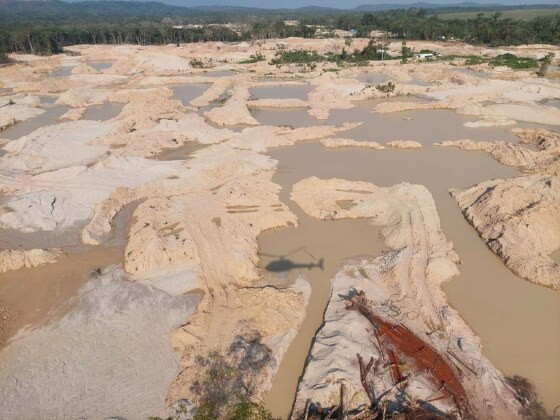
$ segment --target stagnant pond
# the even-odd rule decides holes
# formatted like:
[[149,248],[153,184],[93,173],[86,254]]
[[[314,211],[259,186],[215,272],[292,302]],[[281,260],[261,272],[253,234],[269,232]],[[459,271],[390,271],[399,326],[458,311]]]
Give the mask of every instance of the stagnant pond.
[[[501,165],[484,153],[429,146],[436,141],[469,138],[475,140],[518,140],[506,127],[466,128],[462,123],[474,120],[446,110],[411,111],[392,114],[376,114],[371,111],[378,101],[368,101],[351,110],[334,111],[328,121],[318,121],[310,117],[304,109],[282,110],[252,110],[253,114],[262,124],[304,126],[360,121],[365,124],[338,136],[359,140],[388,141],[398,139],[419,141],[425,146],[417,150],[328,149],[316,142],[301,143],[295,146],[270,150],[269,155],[280,161],[274,181],[282,186],[281,199],[298,217],[300,226],[270,230],[258,238],[262,270],[271,269],[261,282],[282,286],[292,283],[298,275],[305,275],[313,289],[304,324],[286,353],[266,402],[275,415],[285,418],[289,412],[313,337],[320,326],[329,294],[330,280],[345,259],[358,256],[377,256],[385,250],[378,229],[370,225],[367,219],[322,221],[307,216],[289,197],[293,184],[310,176],[368,181],[380,186],[390,186],[404,181],[427,186],[434,197],[444,233],[453,242],[462,262],[459,276],[443,286],[449,300],[482,339],[486,356],[507,375],[518,374],[533,380],[547,409],[551,411],[559,402],[557,396],[560,385],[560,294],[519,279],[487,248],[464,218],[447,189],[454,187],[466,187],[488,179],[518,176],[516,169]],[[10,326],[9,334],[25,325],[39,323],[48,313],[76,291],[93,270],[122,260],[122,243],[112,244],[96,249],[67,247],[68,255],[55,264],[3,274],[0,296],[10,296],[7,306],[27,315]],[[53,106],[40,116],[16,125],[1,133],[2,138],[16,139],[42,126],[55,123],[68,108]],[[42,247],[60,245],[58,239],[0,232],[0,246]],[[209,85],[184,85],[174,87],[175,94],[186,104],[205,91]],[[164,160],[184,159],[201,145],[195,144],[163,151],[156,158]],[[28,297],[22,285],[24,277],[32,274],[37,294]],[[552,256],[560,263],[560,250]],[[116,227],[128,224],[116,221]],[[536,125],[520,124],[523,128]],[[403,101],[418,99],[398,98]]]
[[287,99],[294,98],[303,100],[307,100],[307,96],[314,88],[314,86],[305,84],[298,85],[270,86],[253,87],[250,90],[251,95],[258,99]]
[[102,105],[89,107],[83,117],[84,120],[105,121],[115,117],[119,115],[123,108],[124,104],[108,102],[104,102]]
[[98,71],[101,71],[110,68],[115,62],[115,60],[91,60],[93,61],[88,61],[87,64],[93,68]]
[[[407,111],[384,114],[373,111],[376,105],[385,102],[425,102],[422,98],[410,96],[406,97],[365,101],[357,103],[355,108],[344,110],[333,110],[328,120],[317,120],[309,115],[306,110],[292,108],[288,109],[261,108],[251,110],[251,114],[260,124],[299,127],[307,127],[319,125],[332,124],[340,125],[346,122],[357,122],[362,124],[354,129],[339,133],[338,137],[349,138],[361,141],[375,141],[383,143],[394,140],[410,140],[419,142],[424,145],[429,145],[446,140],[454,140],[469,139],[479,141],[494,141],[499,140],[515,142],[519,139],[507,128],[501,127],[486,127],[470,128],[463,125],[468,122],[476,121],[476,118],[460,115],[451,110],[437,109]],[[529,128],[544,126],[528,123],[519,123],[515,127]],[[545,127],[554,130],[550,127]]]
[[99,246],[83,245],[79,236],[85,223],[78,224],[73,228],[63,231],[24,233],[8,229],[0,229],[0,250],[9,249],[31,249],[56,247],[64,252],[55,263],[47,264],[37,267],[5,272],[0,274],[0,306],[15,314],[3,327],[3,337],[0,337],[0,349],[3,345],[2,339],[6,341],[18,333],[22,328],[33,329],[45,325],[62,316],[71,308],[66,304],[88,280],[93,272],[113,264],[123,263],[124,255],[124,248],[132,219],[132,215],[139,202],[134,202],[125,206],[117,215],[113,221],[113,229],[104,239],[104,243]]
[[[288,198],[293,184],[312,175],[325,179],[334,177],[352,180],[369,181],[380,186],[390,186],[404,181],[424,185],[430,190],[435,200],[444,233],[453,242],[462,262],[459,276],[443,286],[449,300],[482,339],[486,356],[507,375],[519,374],[533,381],[547,409],[551,411],[558,402],[557,391],[560,387],[560,327],[560,297],[557,292],[529,283],[513,275],[479,238],[475,231],[465,220],[455,202],[449,195],[448,188],[466,187],[488,179],[513,177],[519,174],[516,169],[502,165],[483,153],[428,146],[415,150],[328,149],[315,141],[290,147],[273,149],[268,154],[280,162],[274,181],[283,186],[281,198],[298,215],[300,226],[264,232],[259,238],[259,248],[262,254],[261,266],[265,269],[272,262],[284,262],[284,266],[303,264],[302,268],[287,272],[284,276],[269,274],[265,278],[273,284],[292,281],[295,276],[302,274],[312,283],[313,291],[304,324],[282,362],[266,402],[274,415],[286,418],[290,411],[299,377],[303,372],[305,361],[315,333],[322,323],[322,316],[328,297],[330,279],[344,258],[363,255],[378,255],[383,248],[376,228],[370,227],[366,219],[324,222],[308,217]],[[399,129],[400,120],[390,119],[385,124],[377,125],[373,140],[399,138],[389,133]],[[434,127],[429,119],[417,127],[415,139],[428,143],[444,139],[437,136],[429,140]],[[476,138],[476,130],[462,127],[462,119],[451,119],[455,121],[453,138]],[[477,134],[486,139],[512,139],[504,128],[492,128],[489,136]],[[421,121],[423,113],[415,112],[413,117]],[[362,139],[347,132],[340,136]],[[318,267],[323,257],[324,271]],[[333,115],[330,122],[340,116]],[[344,113],[362,112],[351,110]]]
[[210,84],[183,84],[181,85],[175,85],[169,86],[174,94],[175,98],[181,100],[184,106],[189,106],[191,101],[196,98],[203,94],[210,86]]
[[0,138],[15,140],[29,134],[42,127],[52,125],[58,123],[59,118],[69,110],[69,107],[61,105],[46,106],[45,112],[33,118],[16,124],[8,128],[0,133]]

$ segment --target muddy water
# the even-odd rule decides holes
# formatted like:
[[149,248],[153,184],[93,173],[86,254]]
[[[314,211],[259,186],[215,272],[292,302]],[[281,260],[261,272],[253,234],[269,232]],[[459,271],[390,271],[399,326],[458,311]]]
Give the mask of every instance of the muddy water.
[[[25,268],[0,274],[0,306],[8,309],[12,316],[3,327],[4,331],[3,338],[8,339],[16,334],[22,328],[37,328],[65,314],[70,308],[64,305],[88,280],[93,272],[113,264],[123,263],[124,249],[133,214],[139,203],[135,201],[125,206],[112,221],[113,228],[100,246],[83,245],[80,240],[80,233],[84,223],[64,232],[46,232],[24,233],[7,230],[0,231],[0,249],[25,249],[58,247],[65,253],[54,263],[32,268]],[[0,349],[4,343],[0,342]]]
[[152,158],[158,160],[163,161],[186,160],[191,158],[191,154],[203,148],[208,147],[208,145],[197,143],[199,142],[192,142],[173,148],[166,148]]
[[15,140],[21,137],[29,134],[42,127],[50,125],[57,124],[60,117],[67,112],[69,108],[67,106],[63,106],[55,105],[57,106],[48,107],[43,114],[25,121],[20,122],[9,128],[1,132],[0,133],[0,138]]
[[191,101],[201,95],[209,88],[210,84],[186,84],[182,85],[175,85],[170,87],[174,94],[175,98],[181,100],[184,106],[189,106]]
[[57,262],[33,268],[13,271],[0,274],[0,305],[8,308],[13,315],[12,321],[5,326],[5,337],[9,338],[18,332],[22,328],[28,326],[34,328],[48,323],[55,316],[61,316],[61,305],[76,293],[87,281],[91,273],[97,269],[121,262],[123,258],[123,247],[114,246],[110,247],[89,247],[85,250],[76,253],[72,252],[59,258]]
[[204,72],[204,76],[211,77],[215,77],[217,78],[222,77],[226,77],[230,76],[234,74],[231,70],[217,70],[215,71],[209,71],[205,73]]
[[125,105],[123,104],[109,102],[105,102],[103,105],[91,107],[87,110],[83,118],[85,120],[105,121],[115,117],[119,115]]
[[431,84],[430,82],[417,78],[413,77],[409,83],[407,84],[410,84],[420,86],[430,86]]
[[262,125],[283,126],[290,126],[295,128],[304,127],[308,127],[327,124],[325,120],[317,120],[310,116],[305,110],[293,108],[282,109],[264,108],[251,108],[250,111],[252,116]]
[[[339,137],[350,138],[363,141],[375,141],[383,143],[394,140],[410,140],[417,141],[424,145],[431,145],[435,142],[447,140],[454,140],[469,139],[477,141],[494,141],[499,140],[515,142],[519,139],[505,127],[480,127],[474,128],[464,127],[463,123],[476,120],[470,117],[460,115],[451,110],[424,110],[408,111],[385,114],[373,112],[373,108],[379,103],[388,101],[384,99],[357,103],[357,107],[346,110],[333,110],[328,120],[317,120],[307,114],[306,110],[294,109],[251,109],[252,116],[263,125],[284,125],[296,127],[304,127],[328,124],[342,124],[346,122],[363,122],[360,126],[348,131],[339,133]],[[423,100],[415,97],[407,97],[397,100],[404,102]],[[534,127],[536,124],[519,124],[515,127]]]
[[552,99],[545,102],[544,101],[544,105],[553,107],[560,108],[560,99]]
[[110,68],[114,64],[115,60],[96,60],[94,61],[89,61],[87,64],[95,69],[95,70],[100,71]]
[[363,73],[365,74],[359,74],[352,77],[362,83],[369,84],[381,84],[391,80],[390,76],[380,73]]
[[[316,143],[301,143],[292,147],[275,149],[269,154],[279,161],[279,182],[286,191],[294,181],[311,176],[369,181],[381,186],[388,186],[405,181],[425,185],[434,197],[444,232],[453,243],[463,263],[460,267],[461,275],[446,284],[445,289],[450,301],[482,339],[486,356],[507,375],[518,374],[529,378],[535,384],[549,412],[558,403],[557,392],[560,387],[560,294],[527,282],[513,275],[495,255],[486,247],[464,218],[448,192],[450,187],[465,187],[488,179],[513,177],[518,174],[515,169],[501,165],[483,153],[433,147],[411,150],[385,150],[327,149]],[[301,358],[294,357],[291,352],[307,354],[309,345],[293,344],[283,362],[267,403],[276,415],[286,417],[296,388],[280,381],[285,374],[283,370],[299,372],[294,366]],[[352,244],[344,234],[336,245],[343,248]],[[262,245],[263,252],[281,254],[279,247],[272,252]],[[282,241],[289,242],[285,237]]]
[[560,265],[560,249],[558,249],[551,254],[551,258],[556,262],[556,264]]
[[307,96],[315,87],[311,85],[282,85],[280,86],[269,86],[255,87],[250,89],[251,95],[258,99],[286,99],[295,98],[303,100],[307,100]]
[[71,76],[74,66],[63,66],[58,69],[54,71],[49,75],[52,77],[67,77]]
[[261,258],[261,266],[266,274],[263,282],[279,287],[292,283],[298,276],[302,276],[313,286],[304,321],[296,337],[289,347],[274,379],[273,387],[266,400],[266,404],[275,416],[288,417],[302,370],[314,336],[322,323],[324,311],[330,294],[330,280],[336,273],[344,260],[352,257],[380,255],[384,248],[378,229],[374,227],[365,219],[330,221],[322,221],[306,215],[289,197],[292,185],[305,177],[299,168],[289,167],[279,169],[273,180],[283,186],[280,197],[298,217],[299,227],[281,228],[267,231],[259,236],[258,241]]

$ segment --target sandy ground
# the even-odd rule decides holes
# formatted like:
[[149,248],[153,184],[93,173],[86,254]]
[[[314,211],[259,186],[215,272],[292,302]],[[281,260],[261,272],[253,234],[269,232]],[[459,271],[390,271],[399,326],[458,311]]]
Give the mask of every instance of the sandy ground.
[[[258,390],[250,397],[263,400],[285,355],[306,319],[306,307],[313,294],[305,278],[276,288],[264,283],[256,241],[262,232],[298,224],[298,216],[279,198],[280,186],[272,181],[278,163],[266,154],[270,149],[318,139],[329,149],[364,147],[380,153],[390,149],[424,149],[426,142],[394,137],[380,143],[373,132],[367,143],[346,135],[359,129],[364,121],[325,122],[336,112],[353,109],[359,101],[378,100],[370,118],[397,117],[402,112],[445,110],[462,115],[465,127],[522,129],[521,138],[531,138],[526,124],[540,124],[553,131],[560,123],[560,110],[549,102],[560,96],[558,78],[538,78],[533,72],[476,66],[467,69],[461,61],[426,63],[373,62],[369,66],[323,71],[332,64],[321,64],[312,70],[296,65],[278,67],[267,64],[280,47],[339,52],[345,44],[341,39],[312,40],[290,39],[253,43],[213,43],[157,47],[117,46],[79,46],[68,48],[78,55],[45,57],[17,56],[17,64],[0,68],[2,87],[12,90],[0,101],[0,195],[0,228],[13,233],[3,247],[0,271],[29,270],[54,258],[41,249],[108,245],[113,231],[123,229],[118,219],[124,208],[135,205],[124,241],[124,257],[115,265],[90,278],[62,302],[56,299],[44,313],[59,313],[46,324],[31,324],[10,337],[0,355],[3,384],[0,411],[19,418],[61,418],[119,416],[134,418],[165,414],[168,406],[182,397],[196,405],[198,396],[189,387],[201,374],[197,359],[215,350],[227,357],[232,344],[256,338],[271,354],[254,379]],[[389,260],[407,254],[398,268],[424,271],[428,283],[414,280],[398,293],[419,298],[422,317],[431,329],[446,303],[438,284],[457,273],[457,257],[443,235],[428,189],[401,184],[386,194],[375,195],[361,214],[341,207],[333,218],[348,217],[384,218],[383,229],[390,229],[395,205],[410,211],[411,229],[385,234]],[[480,355],[480,342],[456,312],[450,312],[444,337],[431,343],[437,349],[458,331],[472,344],[454,355],[469,365],[475,357],[486,376],[479,382],[467,375],[462,378],[474,413],[483,413],[485,393],[492,402],[492,412],[514,414],[521,409],[499,371]],[[544,135],[522,150],[508,144],[496,145],[493,138],[441,145],[486,150],[500,161],[531,170],[546,165],[546,174],[557,185],[558,144]],[[414,49],[429,48],[445,54],[497,55],[508,52],[539,58],[550,52],[560,53],[559,47],[540,45],[498,49],[482,49],[455,43],[413,43]],[[319,183],[313,194],[296,199],[308,215],[324,220],[332,210],[328,190]],[[301,110],[309,116],[310,125],[260,124],[257,110]],[[54,118],[39,128],[13,139],[9,132],[47,114],[50,106],[70,108],[59,120]],[[545,240],[527,242],[529,263],[558,249],[557,233]],[[493,205],[475,209],[485,217],[468,219],[478,230],[480,222],[493,229]],[[508,216],[520,209],[503,203],[509,186],[504,180],[502,193],[493,198]],[[557,189],[542,211],[552,220],[558,220]],[[538,214],[522,220],[537,237],[545,220]],[[45,235],[53,240],[21,249],[29,235]],[[522,236],[516,225],[501,224],[510,243]],[[376,88],[376,80],[394,81],[396,88],[389,96]],[[268,59],[251,65],[238,64],[257,52]],[[557,265],[547,259],[550,277],[546,284],[557,282]],[[315,382],[324,381],[327,373],[308,366]],[[189,150],[188,159],[173,159],[170,150]],[[345,288],[363,282],[339,275]],[[191,68],[190,59],[202,59],[207,69]],[[418,381],[419,395],[428,394],[427,381]],[[528,179],[516,183],[529,190],[538,184]],[[525,274],[510,268],[531,281],[540,271]],[[375,282],[375,290],[386,288],[381,277]],[[356,402],[363,400],[359,386],[355,386]],[[367,270],[374,270],[380,260],[368,262]],[[351,46],[359,48],[368,42],[358,39]],[[508,262],[512,253],[496,252]],[[341,193],[341,202],[357,199]],[[397,51],[401,44],[392,42],[390,49]],[[440,410],[455,410],[443,402]],[[100,60],[110,63],[103,66],[93,64]],[[457,196],[461,207],[468,201]],[[534,194],[543,194],[541,185]]]

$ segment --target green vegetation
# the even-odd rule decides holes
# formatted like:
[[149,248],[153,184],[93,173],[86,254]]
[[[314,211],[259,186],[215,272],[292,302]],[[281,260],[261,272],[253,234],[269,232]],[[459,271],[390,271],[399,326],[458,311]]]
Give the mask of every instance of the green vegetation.
[[[546,16],[559,11],[548,9],[521,9],[517,10],[505,10],[500,12],[502,18],[529,20],[533,19],[537,17]],[[471,19],[477,17],[478,13],[482,13],[486,17],[491,17],[497,12],[493,11],[484,12],[474,11],[461,11],[463,12],[445,13],[439,13],[437,17],[444,20],[455,19]]]
[[535,68],[539,66],[538,60],[531,58],[523,57],[519,57],[513,54],[507,53],[496,57],[489,60],[489,64],[492,66],[506,66],[512,69],[524,69]]
[[478,56],[474,56],[470,55],[472,56],[467,56],[465,62],[466,65],[477,65],[485,63],[489,61],[489,59],[482,57]]
[[218,418],[226,420],[273,420],[273,418],[269,411],[260,404],[247,401],[241,401],[232,405],[229,411],[222,414],[222,417],[216,417],[216,406],[213,404],[204,404],[199,407],[194,417],[194,420],[214,420]]
[[551,63],[555,55],[554,53],[548,53],[547,55],[539,60],[540,64],[539,70],[537,71],[537,75],[540,77],[544,77],[546,74]]
[[370,61],[378,60],[391,59],[390,55],[385,51],[388,47],[387,45],[383,45],[378,43],[374,43],[374,41],[370,41],[366,47],[360,52],[356,51],[354,53],[354,60],[357,61],[372,60]]
[[251,54],[249,59],[240,61],[240,64],[251,64],[266,60],[265,59],[265,58],[261,53],[257,53],[257,54],[252,55]]
[[[87,1],[71,3],[56,1],[8,1],[0,2],[0,51],[42,54],[60,53],[65,46],[79,44],[123,44],[154,45],[209,41],[233,42],[247,40],[293,37],[314,38],[317,25],[324,28],[324,33],[332,33],[335,29],[354,30],[359,37],[368,37],[372,30],[387,32],[393,38],[403,40],[462,40],[470,43],[497,46],[537,43],[560,44],[560,13],[558,8],[544,8],[533,19],[510,17],[512,10],[502,7],[503,13],[499,11],[489,15],[487,11],[455,18],[441,19],[437,14],[443,10],[425,10],[416,8],[369,13],[331,10],[277,10],[230,8],[185,8],[149,2],[125,2]],[[368,53],[344,51],[335,61],[360,63],[377,58]],[[308,57],[283,57],[309,63]],[[284,20],[298,20],[298,25],[285,25]],[[234,31],[222,24],[233,23],[238,26]],[[350,48],[352,41],[348,38],[345,48]],[[408,51],[401,55],[403,60],[408,59]],[[453,8],[446,11],[457,12],[461,9]],[[384,50],[376,47],[375,55]],[[192,25],[179,28],[174,26],[185,24]],[[531,10],[520,10],[527,15]],[[190,24],[202,24],[202,28]]]
[[412,57],[412,50],[407,46],[406,42],[403,41],[402,43],[401,50],[401,61],[402,63],[406,63],[408,59],[408,58]]
[[383,93],[384,93],[388,94],[393,92],[394,91],[396,86],[395,85],[393,82],[390,81],[385,84],[380,84],[376,85],[376,89]]
[[255,333],[245,337],[239,336],[233,342],[226,356],[214,352],[205,358],[199,358],[198,362],[201,373],[200,379],[194,382],[191,388],[192,393],[198,402],[193,420],[212,420],[216,419],[235,420],[272,420],[272,415],[260,404],[253,401],[258,389],[257,377],[270,361],[272,356],[269,348],[260,343],[260,336]]
[[319,54],[315,51],[309,51],[301,49],[299,50],[291,50],[289,51],[281,50],[276,53],[274,58],[271,60],[270,64],[276,65],[291,64],[307,64],[320,62],[325,60],[325,56]]
[[9,63],[9,58],[5,51],[0,50],[0,65]]
[[452,19],[444,20],[421,9],[410,9],[405,11],[397,10],[373,14],[368,13],[361,16],[355,15],[348,15],[340,16],[337,20],[337,27],[341,29],[357,28],[359,36],[366,36],[374,29],[388,31],[394,38],[406,40],[413,39],[426,40],[451,39],[462,40],[474,44],[486,44],[492,46],[515,45],[534,43],[560,44],[560,13],[551,12],[546,16],[541,16],[529,21],[523,20],[514,20],[509,18],[501,19],[499,12],[489,17],[479,12],[475,18],[467,19]]
[[[340,54],[329,53],[322,55],[315,51],[299,50],[281,50],[276,53],[275,57],[271,60],[270,64],[274,65],[293,64],[304,64],[309,66],[314,65],[319,62],[331,62],[336,63],[339,67],[347,64],[366,65],[368,61],[373,61],[392,58],[386,51],[387,46],[381,44],[377,44],[372,40],[361,50],[355,50],[349,54],[344,47]],[[337,71],[332,68],[325,71]]]
[[[270,364],[272,356],[271,351],[267,346],[262,344],[260,335],[254,331],[236,337],[225,354],[214,352],[205,357],[196,358],[198,376],[189,389],[193,401],[182,399],[175,402],[170,408],[171,415],[165,420],[175,420],[183,418],[192,418],[196,420],[274,420],[269,411],[260,402],[255,402],[256,396],[259,392],[259,376],[266,367]],[[150,417],[149,420],[164,420],[158,417]]]
[[240,36],[226,27],[213,25],[200,28],[175,29],[170,26],[164,26],[148,23],[143,24],[102,24],[62,25],[30,26],[8,25],[0,28],[0,49],[9,52],[20,52],[38,54],[60,53],[65,46],[80,44],[124,44],[155,45],[209,41],[238,41]]
[[194,58],[190,60],[190,63],[191,67],[196,68],[202,68],[204,67],[204,63],[201,60]]

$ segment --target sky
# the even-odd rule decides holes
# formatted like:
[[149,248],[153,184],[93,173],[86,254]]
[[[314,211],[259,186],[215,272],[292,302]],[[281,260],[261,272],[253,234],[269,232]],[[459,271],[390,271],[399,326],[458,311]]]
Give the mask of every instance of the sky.
[[[177,5],[188,6],[213,5],[228,6],[260,7],[265,8],[295,8],[313,5],[314,6],[319,6],[339,8],[343,9],[350,8],[365,4],[409,4],[418,1],[423,1],[428,3],[443,4],[450,4],[462,2],[466,0],[278,0],[274,1],[266,0],[173,0],[172,3]],[[560,0],[473,0],[477,3],[482,4],[531,4],[556,4],[560,5]]]

